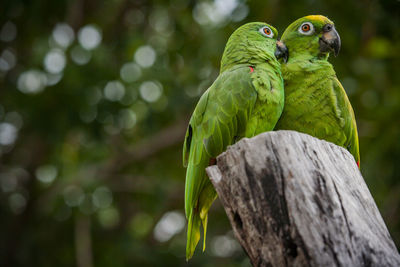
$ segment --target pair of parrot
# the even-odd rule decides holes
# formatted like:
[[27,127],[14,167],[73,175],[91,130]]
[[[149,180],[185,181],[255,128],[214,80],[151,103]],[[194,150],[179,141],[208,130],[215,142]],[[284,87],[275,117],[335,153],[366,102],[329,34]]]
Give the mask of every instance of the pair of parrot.
[[203,250],[204,252],[209,209],[217,195],[205,171],[205,167],[215,163],[215,158],[229,146],[244,137],[252,137],[263,132],[279,129],[296,130],[332,142],[349,150],[359,167],[359,150],[357,128],[354,113],[345,91],[337,78],[334,70],[328,59],[330,53],[338,54],[341,42],[333,22],[323,15],[309,15],[295,21],[285,30],[279,42],[277,29],[267,24],[256,22],[243,25],[232,34],[227,43],[222,58],[219,76],[201,97],[190,120],[185,138],[183,150],[183,163],[187,168],[185,190],[185,211],[188,222],[186,256],[187,260],[191,258],[200,239],[200,228],[202,223],[204,236]]

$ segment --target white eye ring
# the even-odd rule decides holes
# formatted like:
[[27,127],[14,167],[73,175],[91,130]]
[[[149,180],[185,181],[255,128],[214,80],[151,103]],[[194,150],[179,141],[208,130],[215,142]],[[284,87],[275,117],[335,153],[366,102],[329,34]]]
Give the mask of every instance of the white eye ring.
[[272,29],[266,26],[265,26],[261,28],[260,27],[259,32],[263,35],[267,37],[272,38],[273,38],[274,34],[272,30],[270,30]]
[[[308,22],[304,22],[298,29],[298,32],[304,35],[310,35],[314,33],[314,27],[312,23]],[[307,27],[308,25],[308,29]],[[304,27],[306,28],[303,28]],[[307,29],[309,30],[306,30]]]

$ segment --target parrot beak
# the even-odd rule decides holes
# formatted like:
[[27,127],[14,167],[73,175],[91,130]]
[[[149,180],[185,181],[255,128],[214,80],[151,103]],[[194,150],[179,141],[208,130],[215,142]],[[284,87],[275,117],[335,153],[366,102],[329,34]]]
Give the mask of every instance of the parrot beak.
[[286,46],[283,42],[279,41],[277,41],[276,44],[276,50],[274,54],[277,59],[283,58],[284,62],[287,63],[288,58],[289,54],[288,50]]
[[327,25],[324,25],[322,30],[323,32],[322,36],[319,40],[320,47],[320,51],[324,53],[333,51],[335,56],[337,56],[339,52],[341,45],[341,41],[340,37],[335,28],[334,25],[330,24],[325,24]]

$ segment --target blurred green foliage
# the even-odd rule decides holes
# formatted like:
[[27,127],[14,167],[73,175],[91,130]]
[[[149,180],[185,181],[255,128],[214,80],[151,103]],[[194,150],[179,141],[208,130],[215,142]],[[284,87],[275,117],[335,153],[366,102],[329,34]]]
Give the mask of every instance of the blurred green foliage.
[[[400,241],[400,43],[399,1],[390,0],[328,1],[303,0],[295,1],[253,1],[225,0],[205,1],[121,0],[103,1],[87,0],[31,1],[13,0],[0,3],[0,158],[0,264],[6,266],[185,266],[185,221],[183,212],[184,178],[185,172],[181,162],[181,147],[187,121],[200,95],[212,82],[218,74],[219,63],[225,43],[235,28],[248,21],[265,21],[275,26],[282,33],[286,26],[299,17],[310,14],[324,14],[334,21],[342,39],[342,49],[339,56],[331,59],[354,107],[359,129],[362,173],[397,245]],[[206,253],[197,252],[189,264],[195,266],[249,266],[247,258],[234,239],[223,208],[216,202],[210,214]]]

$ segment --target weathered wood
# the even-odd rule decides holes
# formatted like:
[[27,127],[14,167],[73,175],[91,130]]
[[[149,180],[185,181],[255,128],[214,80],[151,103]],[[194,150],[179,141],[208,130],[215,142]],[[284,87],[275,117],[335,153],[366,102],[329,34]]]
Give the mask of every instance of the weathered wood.
[[267,132],[250,139],[244,139],[229,148],[217,158],[217,164],[206,169],[227,213],[236,237],[247,253],[254,266],[400,266],[400,256],[374,201],[352,156],[347,150],[335,145],[301,133],[290,131]]

